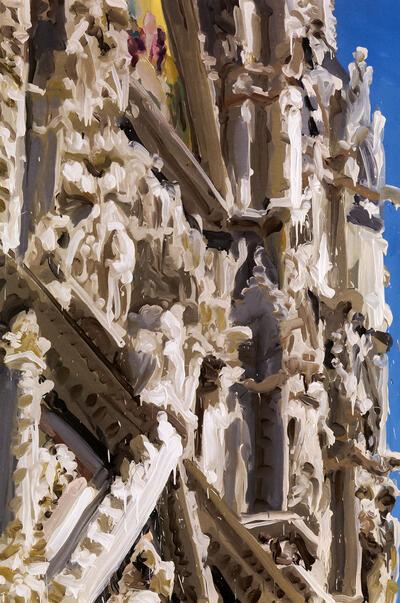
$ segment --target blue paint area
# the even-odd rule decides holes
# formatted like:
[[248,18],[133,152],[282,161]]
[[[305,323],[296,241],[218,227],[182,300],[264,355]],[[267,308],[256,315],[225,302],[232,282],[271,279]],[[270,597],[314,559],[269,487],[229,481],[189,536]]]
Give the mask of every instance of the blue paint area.
[[[400,34],[400,19],[399,0],[336,0],[336,11],[339,52],[338,57],[344,68],[353,60],[352,53],[358,45],[369,49],[368,63],[374,67],[374,75],[371,93],[371,104],[372,110],[379,108],[387,119],[385,131],[386,173],[386,183],[400,187]],[[385,226],[385,237],[389,244],[388,252],[385,263],[391,274],[391,285],[386,290],[386,300],[390,305],[393,315],[393,322],[390,330],[394,343],[389,355],[390,371],[389,378],[390,414],[387,429],[388,446],[393,450],[400,450],[400,209],[396,210],[391,204],[387,203],[384,210]],[[396,506],[396,514],[400,517],[400,501]],[[393,475],[400,487],[400,479]]]

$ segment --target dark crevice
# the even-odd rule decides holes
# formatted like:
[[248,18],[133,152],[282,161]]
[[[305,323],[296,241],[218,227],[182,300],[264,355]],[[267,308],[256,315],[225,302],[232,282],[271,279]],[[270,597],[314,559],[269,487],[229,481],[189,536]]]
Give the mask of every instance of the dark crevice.
[[224,603],[240,603],[240,600],[235,597],[234,593],[228,584],[220,571],[217,566],[212,566],[211,569],[213,579],[215,586],[220,594]]

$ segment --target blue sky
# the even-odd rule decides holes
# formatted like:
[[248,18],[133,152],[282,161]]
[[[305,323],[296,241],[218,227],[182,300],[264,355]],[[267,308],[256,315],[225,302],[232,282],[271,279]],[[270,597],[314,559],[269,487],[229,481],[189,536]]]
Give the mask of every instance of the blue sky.
[[[374,67],[374,76],[371,94],[372,109],[379,108],[387,118],[385,134],[386,168],[386,183],[400,187],[400,8],[400,0],[336,0],[336,10],[339,52],[338,57],[343,66],[347,67],[352,58],[352,53],[356,46],[363,46],[369,49],[368,63]],[[390,369],[390,378],[389,389],[391,412],[387,429],[388,445],[394,450],[400,449],[400,269],[400,211],[387,203],[385,207],[385,237],[390,245],[385,263],[391,274],[391,286],[386,289],[386,298],[391,308],[394,318],[390,331],[395,342],[389,355]],[[399,501],[396,506],[398,515],[400,515]]]

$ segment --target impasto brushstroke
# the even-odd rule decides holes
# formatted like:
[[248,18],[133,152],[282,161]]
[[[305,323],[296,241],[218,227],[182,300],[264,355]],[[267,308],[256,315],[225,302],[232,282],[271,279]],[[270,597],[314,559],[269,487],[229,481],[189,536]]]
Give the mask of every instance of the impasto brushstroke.
[[389,473],[400,466],[400,454],[387,449],[386,434],[391,312],[384,299],[389,275],[384,265],[382,203],[400,204],[400,191],[385,180],[384,116],[369,105],[373,71],[365,48],[356,46],[348,71],[337,60],[334,0],[0,0],[0,203],[1,278],[0,563],[0,601],[43,603],[226,602],[391,603],[397,593],[399,526],[391,514],[398,493]]

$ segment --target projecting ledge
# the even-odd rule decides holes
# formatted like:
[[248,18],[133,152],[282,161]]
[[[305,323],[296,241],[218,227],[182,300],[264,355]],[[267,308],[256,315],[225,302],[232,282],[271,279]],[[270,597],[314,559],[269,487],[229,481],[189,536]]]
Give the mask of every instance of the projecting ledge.
[[354,466],[359,465],[371,473],[377,475],[382,476],[386,475],[391,471],[400,469],[400,452],[395,452],[387,451],[387,453],[382,455],[378,454],[372,455],[368,452],[362,449],[353,442],[349,442],[347,445],[343,446],[340,452],[333,457],[326,460],[325,465],[327,469],[335,470],[339,468]]
[[241,523],[251,532],[264,528],[269,532],[272,538],[282,533],[287,534],[291,532],[298,533],[304,538],[310,548],[310,551],[315,555],[319,544],[319,535],[314,533],[307,525],[303,517],[293,512],[281,511],[274,511],[270,512],[247,515],[242,515],[240,519]]
[[366,198],[374,202],[384,201],[387,200],[397,207],[400,206],[400,188],[390,185],[386,185],[377,190],[360,183],[354,183],[350,177],[339,174],[334,174],[333,184],[339,187],[343,187]]
[[334,600],[339,603],[363,603],[364,601],[364,597],[360,595],[353,596],[349,596],[341,594],[336,594],[338,595],[333,595]]

